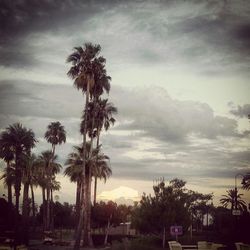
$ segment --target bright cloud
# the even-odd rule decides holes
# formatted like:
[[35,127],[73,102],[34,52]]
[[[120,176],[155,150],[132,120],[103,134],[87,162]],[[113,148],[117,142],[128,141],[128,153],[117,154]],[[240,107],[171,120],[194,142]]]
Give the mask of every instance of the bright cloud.
[[102,200],[102,199],[107,200],[115,200],[120,198],[124,198],[129,199],[136,200],[139,198],[138,191],[132,188],[130,188],[125,186],[121,186],[119,187],[109,191],[102,191],[98,196],[98,198]]

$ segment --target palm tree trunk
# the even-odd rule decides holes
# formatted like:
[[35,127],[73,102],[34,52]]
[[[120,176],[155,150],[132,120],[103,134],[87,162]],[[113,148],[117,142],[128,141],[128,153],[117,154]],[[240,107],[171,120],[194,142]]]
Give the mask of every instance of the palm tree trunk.
[[[77,180],[77,184],[76,197],[76,211],[78,211],[77,216],[79,216],[79,210],[81,202],[81,181],[79,180]],[[77,220],[79,219],[78,217]]]
[[42,192],[43,206],[43,230],[46,230],[46,203],[47,205],[46,200],[45,189],[46,188],[42,187]]
[[47,193],[47,202],[46,206],[47,204],[46,213],[46,230],[49,230],[50,228],[50,188],[48,187],[46,191]]
[[[52,229],[50,228],[51,226],[51,220],[52,216],[51,211],[51,189],[49,188],[47,188],[47,212],[46,217],[47,215],[46,222],[46,229],[48,230]],[[48,174],[50,178],[50,182],[51,180],[52,175],[50,166],[53,161],[53,160],[55,153],[55,144],[52,144],[52,155],[50,161],[49,159],[48,168]]]
[[97,131],[97,145],[96,143],[97,147],[96,145],[97,149],[99,147],[100,133],[100,128],[98,126]]
[[36,225],[35,220],[35,200],[34,195],[33,184],[30,184],[31,195],[32,207],[32,231],[34,235]]
[[[86,185],[86,199],[87,205],[85,211],[86,209],[86,223],[84,229],[85,235],[84,233],[85,242],[89,242],[88,243],[87,245],[92,247],[93,245],[93,243],[91,235],[91,188],[92,176],[92,172],[91,165],[89,165],[88,170],[88,174],[86,174]],[[93,157],[92,156],[93,146],[93,136],[91,133],[90,149],[89,154],[89,158]],[[92,119],[92,131],[93,129],[94,123],[94,119]]]
[[93,200],[94,206],[96,205],[96,201],[97,187],[97,176],[95,176],[94,179],[94,202]]
[[93,243],[91,235],[91,178],[92,180],[91,171],[91,167],[89,167],[88,172],[88,174],[86,174],[87,193],[86,197],[87,203],[86,212],[87,222],[84,229],[88,233],[84,234],[85,240],[85,242],[88,242],[88,246],[93,246]]
[[29,184],[27,181],[25,184],[24,182],[23,197],[23,203],[22,210],[22,214],[24,217],[25,218],[29,215],[27,214],[29,209],[28,208],[29,189]]
[[16,154],[15,167],[15,177],[16,175],[15,182],[15,188],[16,202],[15,206],[16,210],[17,215],[19,212],[19,202],[21,186],[21,170],[19,166],[19,162],[18,157],[19,157],[18,155],[20,154]]
[[104,246],[108,245],[107,244],[109,231],[112,217],[112,215],[111,213],[109,220],[108,218],[108,222],[106,230],[104,242]]
[[15,203],[16,201],[15,208],[15,215],[14,238],[14,249],[16,249],[17,244],[19,236],[19,202],[21,186],[21,172],[19,164],[20,150],[21,149],[16,149],[15,160],[15,192],[16,198]]
[[[80,218],[79,219],[76,232],[75,244],[74,245],[74,250],[78,250],[80,248],[81,234],[83,227],[83,221],[84,219],[84,224],[86,224],[86,220],[87,216],[86,209],[83,209],[87,207],[86,196],[85,194],[86,190],[86,178],[85,174],[86,160],[86,156],[85,158],[86,152],[86,145],[87,125],[87,110],[89,99],[89,93],[90,87],[88,82],[87,86],[86,97],[84,118],[85,122],[84,124],[83,143],[83,162],[82,181],[81,200]],[[85,242],[85,244],[88,244],[88,242]],[[83,233],[86,234],[86,231]]]
[[54,228],[54,207],[53,196],[53,192],[51,188],[51,200],[50,198],[51,202],[51,206],[50,207],[51,211],[50,209],[51,215],[50,213],[51,221],[50,228],[53,232]]
[[31,183],[30,187],[31,191],[32,207],[32,216],[35,217],[35,202],[34,193],[33,186]]
[[[77,180],[76,198],[76,206],[75,204],[76,210],[76,222],[78,222],[80,217],[81,200],[81,181],[79,180]],[[77,223],[75,229],[75,234],[74,234],[76,238],[77,225]]]
[[[7,183],[8,193],[8,204],[11,205],[12,205],[12,184],[11,183]],[[10,171],[10,165],[8,161],[7,162],[7,174],[9,177],[10,173],[9,174]]]
[[164,225],[163,232],[163,239],[162,244],[163,250],[165,248],[166,238],[166,228]]
[[[86,237],[85,243],[86,242],[88,242],[88,246],[93,246],[93,243],[91,235],[91,195],[91,190],[92,176],[92,172],[91,165],[89,165],[88,174],[89,175],[86,175],[87,182],[86,197],[87,204],[86,211],[86,220],[87,220],[84,230],[87,233],[83,235]],[[93,148],[93,133],[92,134],[91,132],[90,149],[89,154],[89,158],[93,157],[92,156]],[[91,128],[92,132],[93,132],[94,127],[95,115],[93,115],[92,120]],[[95,97],[94,104],[94,114],[95,112],[96,98]]]
[[[95,176],[94,183],[94,205],[96,204],[96,200],[97,190],[97,176]],[[97,131],[97,137],[96,148],[99,148],[100,132],[100,128],[98,126]],[[97,154],[97,156],[96,159],[98,156]]]
[[12,204],[12,185],[10,184],[8,184],[8,202],[11,206]]
[[23,197],[23,205],[22,209],[23,223],[23,239],[26,245],[28,245],[29,239],[29,220],[28,222],[29,213],[28,215],[29,207],[28,201],[29,195],[29,184],[27,181],[25,184],[24,182]]

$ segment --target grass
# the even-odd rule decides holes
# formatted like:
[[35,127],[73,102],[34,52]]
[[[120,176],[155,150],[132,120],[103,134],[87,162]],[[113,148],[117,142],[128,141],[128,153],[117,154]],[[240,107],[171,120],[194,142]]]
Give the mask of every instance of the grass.
[[128,240],[129,239],[124,239],[123,242],[114,241],[112,245],[111,250],[162,250],[162,249],[159,245],[159,239],[154,237],[140,237],[140,238]]

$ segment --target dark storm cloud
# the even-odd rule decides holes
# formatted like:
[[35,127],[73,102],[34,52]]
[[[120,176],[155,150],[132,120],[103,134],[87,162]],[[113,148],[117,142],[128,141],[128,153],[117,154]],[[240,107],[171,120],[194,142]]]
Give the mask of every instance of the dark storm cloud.
[[[94,13],[98,12],[102,6],[95,3],[91,4],[91,1],[69,0],[59,0],[61,1],[53,0],[28,0],[12,1],[4,0],[0,2],[0,49],[1,58],[0,59],[1,64],[7,66],[15,66],[30,65],[38,62],[36,60],[31,54],[35,52],[31,48],[27,48],[26,43],[29,39],[28,35],[32,33],[58,31],[63,28],[70,29],[72,23],[76,22],[77,17],[81,19],[81,21],[85,20]],[[23,52],[24,48],[26,52]]]
[[[191,61],[196,61],[199,63],[199,71],[207,75],[221,74],[225,72],[241,71],[245,72],[249,70],[250,41],[249,36],[250,18],[241,17],[241,14],[250,10],[250,3],[246,4],[245,9],[240,13],[235,13],[233,9],[229,10],[230,6],[230,1],[228,1],[228,8],[218,7],[214,13],[202,13],[199,15],[192,17],[186,17],[169,25],[169,30],[168,35],[171,37],[182,37],[186,44],[179,48],[180,57],[183,59],[183,62],[188,63]],[[217,63],[217,67],[214,67],[213,63]]]
[[234,33],[235,37],[239,39],[238,40],[244,41],[248,43],[249,46],[250,42],[250,24],[248,21],[247,23],[240,25],[239,26],[235,28]]
[[[34,57],[35,49],[29,47],[26,42],[30,39],[29,34],[48,32],[55,36],[64,34],[67,38],[91,31],[97,31],[101,34],[92,34],[91,39],[96,38],[108,48],[110,46],[115,54],[117,44],[120,44],[120,39],[124,43],[123,48],[124,55],[131,58],[130,60],[139,63],[152,63],[173,62],[180,59],[187,66],[191,61],[199,64],[198,70],[206,74],[227,71],[232,71],[232,67],[240,67],[244,72],[248,67],[247,63],[238,65],[239,61],[247,62],[245,55],[249,53],[249,17],[245,14],[249,9],[250,4],[245,1],[240,1],[238,5],[243,7],[238,11],[233,1],[160,1],[128,1],[124,3],[120,1],[90,1],[70,0],[32,1],[28,0],[10,1],[5,0],[0,2],[1,16],[1,27],[0,31],[1,41],[0,51],[1,55],[0,60],[1,65],[14,66],[32,65],[38,64],[38,60]],[[210,60],[201,59],[202,56],[210,58],[212,51],[219,56]],[[170,50],[163,50],[166,44],[170,46]],[[109,26],[116,28],[113,32],[108,30]],[[92,18],[85,28],[84,23]],[[110,44],[111,36],[115,44]],[[212,67],[215,62],[219,67]],[[42,51],[42,45],[37,49]],[[121,55],[122,51],[116,51]],[[195,13],[193,8],[197,8]],[[103,32],[107,28],[107,33]]]
[[236,116],[241,118],[246,117],[248,117],[250,114],[250,104],[244,104],[243,106],[239,105],[238,106],[231,109],[230,112],[232,114]]
[[82,101],[82,96],[80,92],[79,92],[71,86],[63,85],[44,84],[35,82],[27,81],[0,81],[0,114],[5,115],[15,115],[21,117],[54,118],[52,119],[79,117],[80,118],[83,106],[79,105]]
[[70,0],[59,0],[61,1],[53,0],[49,1],[43,0],[28,0],[12,1],[4,0],[0,2],[1,16],[1,25],[1,40],[3,43],[11,40],[16,37],[22,37],[33,31],[41,31],[59,28],[63,22],[66,26],[73,17],[81,14],[83,18],[85,18],[95,11],[96,12],[98,10],[93,8],[94,6],[90,4],[90,1]]
[[[205,162],[201,160],[200,167],[194,167],[195,161],[188,159],[186,161],[186,165],[184,166],[176,161],[175,160],[176,164],[172,164],[168,162],[168,160],[155,160],[146,159],[145,161],[141,160],[137,160],[126,158],[122,158],[118,161],[116,161],[113,156],[111,164],[113,171],[113,176],[117,178],[139,179],[144,180],[152,180],[157,178],[164,177],[167,179],[171,179],[177,177],[185,179],[200,178],[232,178],[236,174],[240,172],[245,173],[250,171],[250,167],[248,166],[235,168],[229,165],[225,166],[230,162],[224,158],[224,162],[216,163],[216,159],[210,159],[210,164],[214,163],[214,166],[207,166]],[[219,159],[219,153],[218,156]]]
[[[116,128],[122,130],[127,129],[132,131],[135,130],[139,130],[143,132],[145,136],[150,136],[159,140],[176,143],[184,143],[188,135],[194,134],[202,138],[216,138],[217,136],[230,137],[236,137],[241,135],[237,131],[237,121],[224,116],[216,116],[212,108],[208,104],[194,101],[182,101],[171,98],[165,90],[161,88],[150,87],[142,89],[140,88],[135,88],[132,90],[125,90],[115,86],[112,90],[114,103],[119,103],[119,115],[131,122],[121,124]],[[129,103],[127,101],[127,96],[131,97]]]
[[237,152],[233,152],[231,156],[233,161],[234,161],[235,164],[237,164],[248,166],[250,162],[250,151],[241,151]]

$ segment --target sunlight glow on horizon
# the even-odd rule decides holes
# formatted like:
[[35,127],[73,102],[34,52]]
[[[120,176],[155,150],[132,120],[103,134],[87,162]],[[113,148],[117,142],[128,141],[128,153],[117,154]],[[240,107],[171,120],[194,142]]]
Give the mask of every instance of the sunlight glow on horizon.
[[119,187],[112,190],[107,191],[103,191],[98,195],[98,199],[100,200],[104,199],[105,200],[115,200],[121,198],[136,200],[138,200],[139,196],[139,194],[137,190],[124,186],[119,186]]

